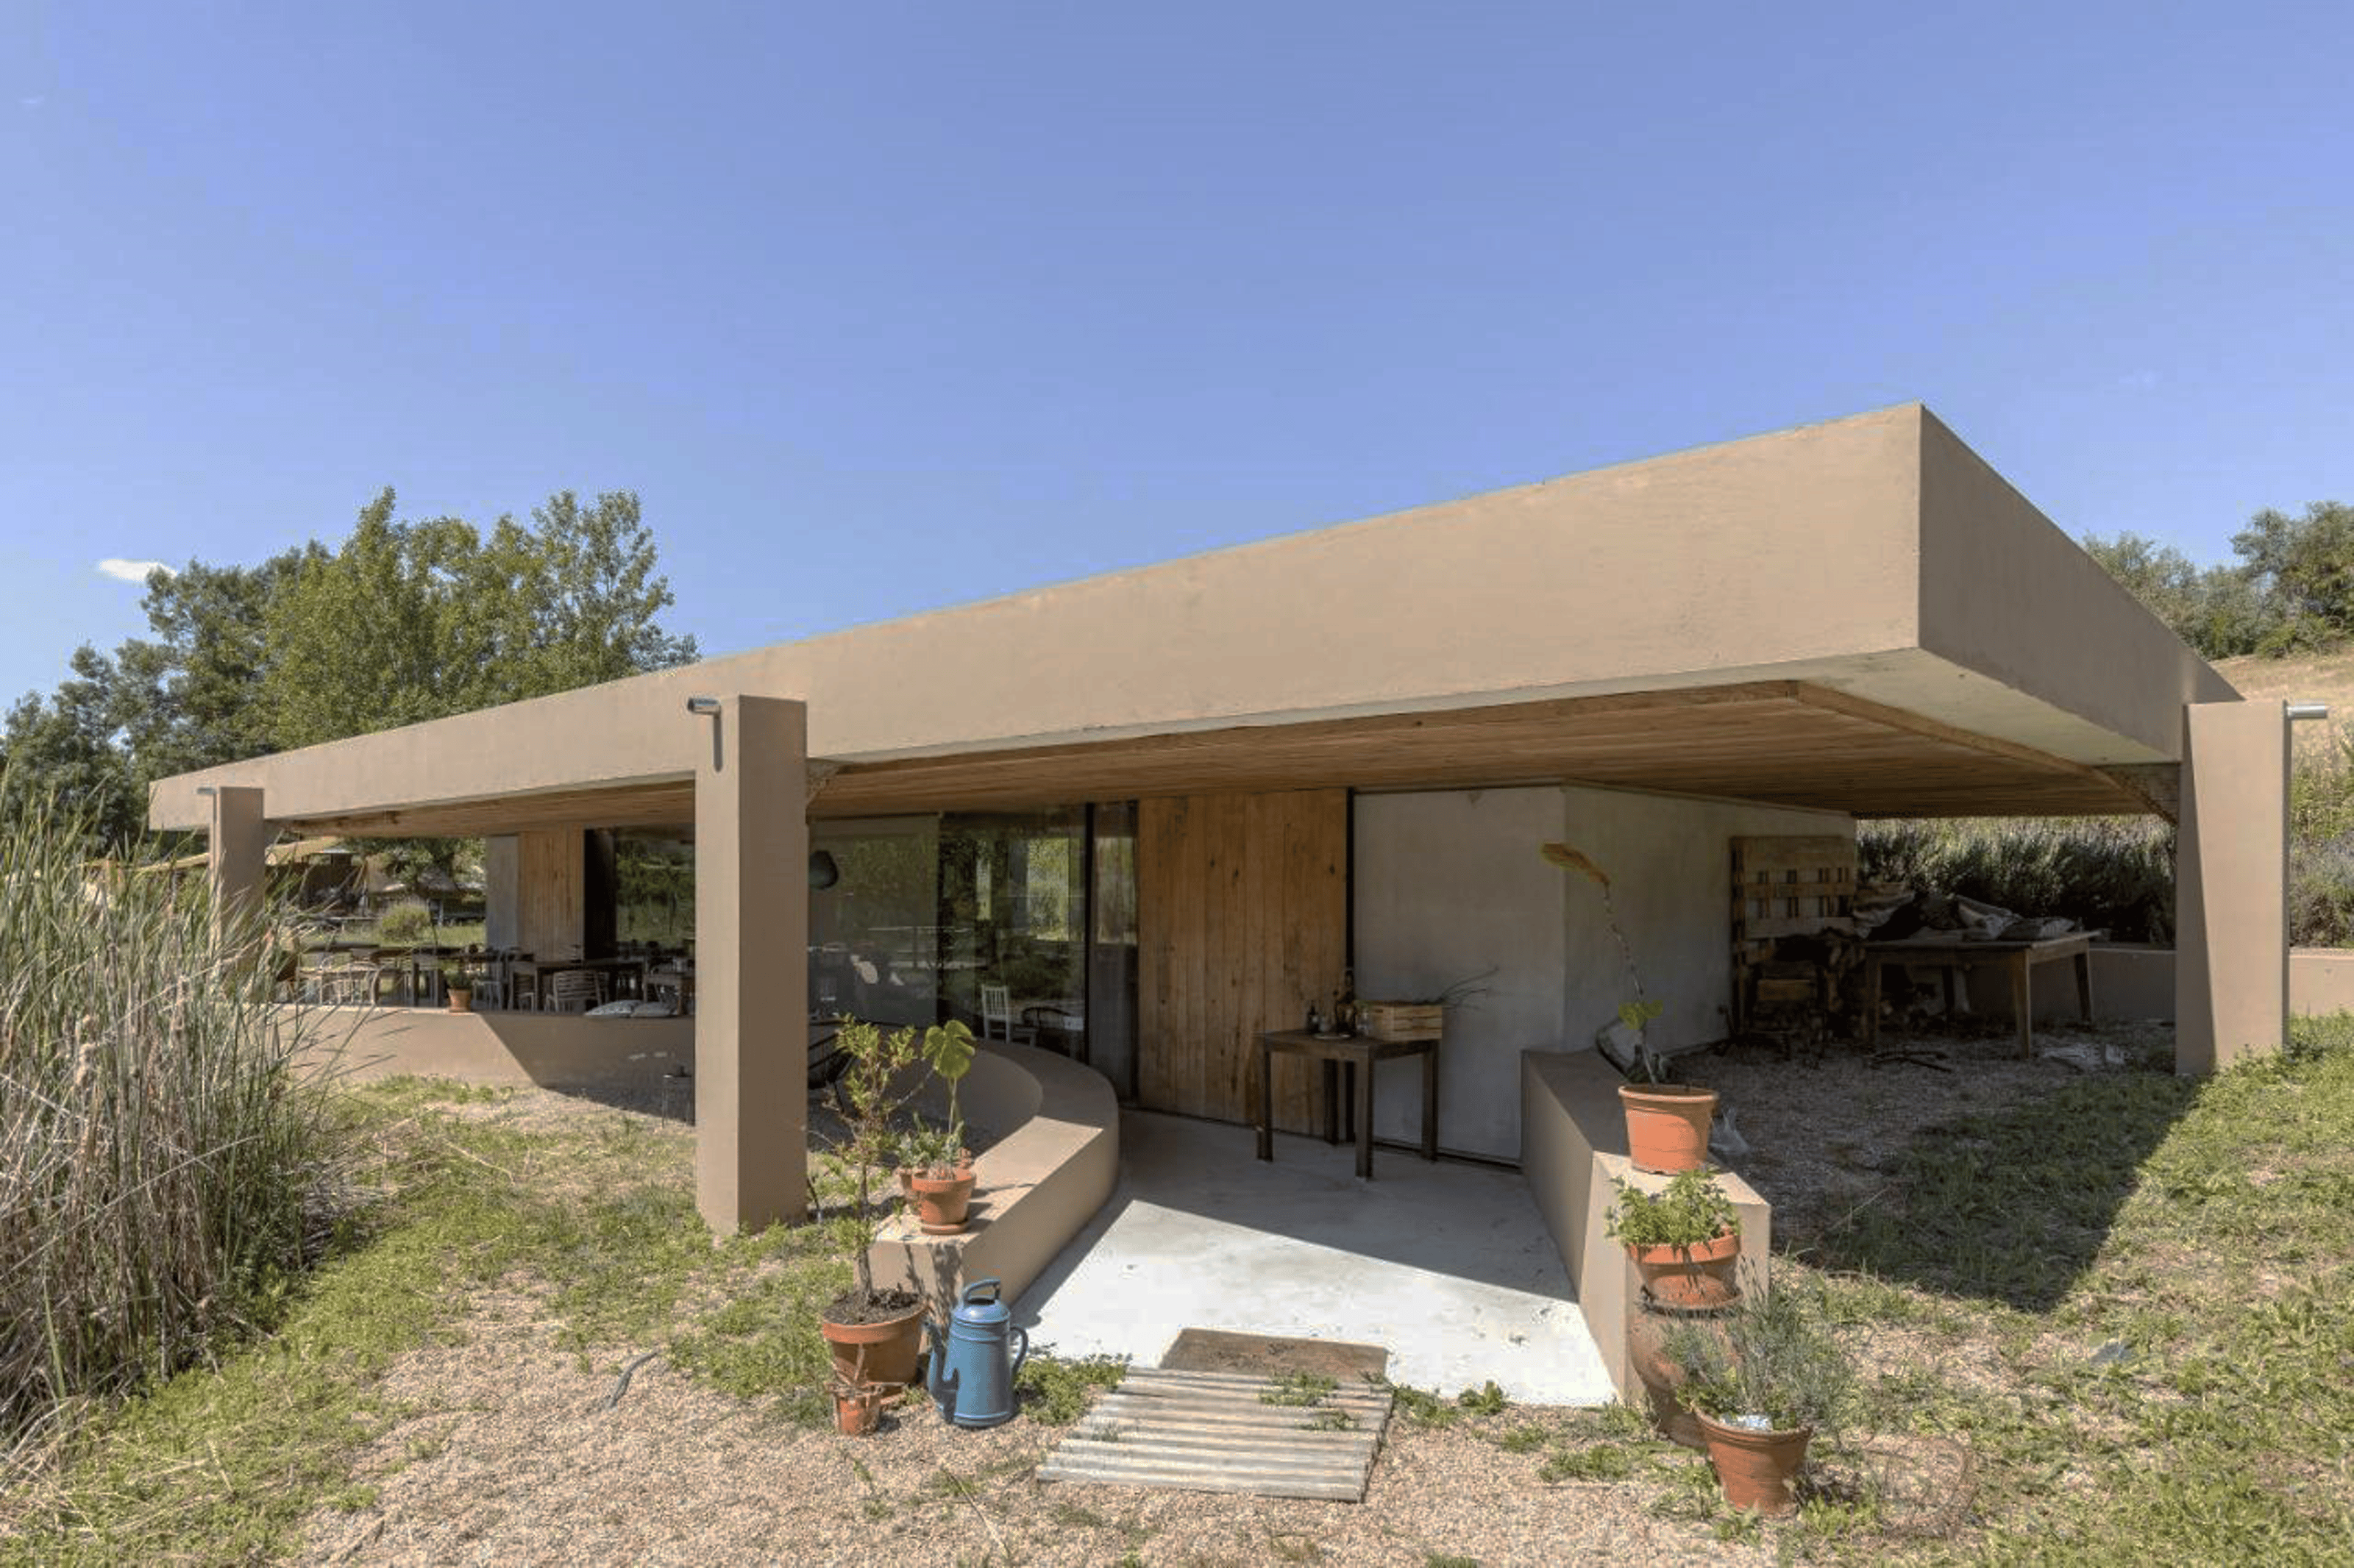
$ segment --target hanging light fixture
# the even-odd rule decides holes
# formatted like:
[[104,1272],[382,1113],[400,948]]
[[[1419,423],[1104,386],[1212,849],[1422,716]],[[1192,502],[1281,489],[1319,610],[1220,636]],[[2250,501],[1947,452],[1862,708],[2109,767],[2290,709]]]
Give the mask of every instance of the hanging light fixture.
[[840,881],[840,873],[838,863],[829,851],[817,850],[809,856],[809,883],[812,890],[829,890]]

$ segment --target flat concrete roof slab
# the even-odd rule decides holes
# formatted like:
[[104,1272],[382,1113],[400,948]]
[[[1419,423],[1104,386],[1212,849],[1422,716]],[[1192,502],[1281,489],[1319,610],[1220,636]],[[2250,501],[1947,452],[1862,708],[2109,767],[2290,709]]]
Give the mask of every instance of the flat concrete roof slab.
[[1059,1355],[1126,1354],[1138,1365],[1154,1365],[1186,1327],[1383,1345],[1390,1380],[1453,1394],[1491,1378],[1518,1403],[1604,1404],[1615,1395],[1555,1246],[1517,1172],[1376,1149],[1373,1182],[1354,1179],[1352,1148],[1278,1134],[1273,1163],[1257,1162],[1250,1128],[1131,1110],[1121,1113],[1121,1180],[1109,1202],[1017,1302],[1013,1319]]

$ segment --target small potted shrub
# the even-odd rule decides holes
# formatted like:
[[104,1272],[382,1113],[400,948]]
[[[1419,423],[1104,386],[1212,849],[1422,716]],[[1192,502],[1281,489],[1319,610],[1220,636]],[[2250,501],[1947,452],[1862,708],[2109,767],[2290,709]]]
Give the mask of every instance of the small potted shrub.
[[465,965],[449,964],[442,967],[441,973],[450,1011],[456,1012],[471,1012],[475,982],[474,971]]
[[1706,1161],[1708,1135],[1718,1097],[1714,1091],[1695,1086],[1660,1082],[1662,1060],[1647,1037],[1648,1027],[1664,1012],[1664,1003],[1648,999],[1628,940],[1617,918],[1609,877],[1593,860],[1568,843],[1548,842],[1540,851],[1547,863],[1586,877],[1598,887],[1608,928],[1622,955],[1635,996],[1618,1008],[1617,1020],[1602,1032],[1606,1056],[1615,1043],[1623,1072],[1642,1075],[1643,1084],[1623,1084],[1618,1090],[1626,1120],[1629,1159],[1641,1170],[1667,1174],[1703,1167]]
[[1830,1330],[1820,1288],[1786,1285],[1780,1289],[1752,1292],[1704,1332],[1698,1324],[1679,1324],[1669,1330],[1662,1347],[1683,1374],[1678,1395],[1700,1424],[1710,1458],[1730,1505],[1770,1514],[1788,1513],[1796,1505],[1794,1487],[1814,1432],[1830,1427],[1851,1397],[1856,1379],[1853,1356]]
[[943,1128],[919,1129],[904,1139],[901,1181],[916,1208],[918,1226],[927,1235],[954,1234],[964,1228],[976,1178],[969,1152],[963,1148],[961,1124]]
[[1738,1211],[1705,1168],[1677,1172],[1663,1190],[1654,1194],[1622,1180],[1616,1182],[1618,1196],[1607,1213],[1607,1234],[1625,1246],[1653,1301],[1675,1308],[1712,1308],[1726,1305],[1740,1296],[1734,1275],[1741,1247]]
[[841,1156],[854,1181],[850,1207],[834,1221],[836,1241],[848,1253],[855,1284],[822,1308],[820,1328],[832,1347],[837,1379],[854,1388],[869,1384],[906,1385],[915,1381],[921,1363],[924,1297],[913,1290],[875,1287],[870,1254],[883,1218],[877,1180],[888,1172],[900,1140],[891,1120],[914,1092],[908,1077],[920,1062],[938,1072],[941,1060],[956,1058],[958,1039],[965,1043],[961,1065],[970,1066],[970,1031],[960,1022],[932,1026],[919,1037],[913,1026],[886,1033],[872,1022],[845,1021],[836,1037],[837,1045],[851,1060],[840,1082],[850,1108],[850,1136]]

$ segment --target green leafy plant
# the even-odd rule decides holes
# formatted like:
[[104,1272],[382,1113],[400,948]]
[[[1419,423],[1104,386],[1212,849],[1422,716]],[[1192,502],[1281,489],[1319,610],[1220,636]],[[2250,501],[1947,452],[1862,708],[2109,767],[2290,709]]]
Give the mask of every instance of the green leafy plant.
[[1301,1407],[1315,1406],[1338,1388],[1337,1381],[1327,1375],[1300,1372],[1288,1374],[1276,1380],[1259,1393],[1259,1401],[1266,1404]]
[[1607,1234],[1628,1246],[1698,1246],[1739,1228],[1738,1212],[1708,1169],[1695,1169],[1676,1173],[1662,1191],[1653,1194],[1620,1178],[1615,1181],[1618,1195],[1606,1215]]
[[921,1085],[907,1069],[949,1054],[949,1042],[960,1031],[969,1042],[973,1033],[962,1024],[933,1024],[919,1036],[912,1026],[889,1032],[862,1020],[849,1020],[832,1040],[851,1062],[843,1072],[843,1098],[850,1102],[850,1132],[840,1154],[853,1185],[853,1202],[835,1223],[835,1236],[847,1254],[857,1285],[828,1310],[858,1309],[876,1303],[873,1265],[867,1255],[883,1225],[883,1213],[875,1206],[875,1177],[891,1166],[903,1143],[891,1120]]
[[1774,1290],[1751,1290],[1714,1325],[1722,1336],[1688,1322],[1672,1323],[1662,1340],[1663,1352],[1685,1375],[1677,1395],[1687,1407],[1725,1423],[1764,1421],[1773,1430],[1833,1427],[1854,1396],[1857,1379],[1853,1357],[1831,1329],[1827,1298],[1819,1286],[1791,1279]]
[[1500,1414],[1509,1406],[1509,1400],[1498,1383],[1490,1378],[1476,1388],[1468,1387],[1462,1391],[1458,1399],[1458,1406],[1471,1414],[1480,1415],[1492,1415]]
[[471,991],[476,989],[479,978],[476,969],[463,963],[445,963],[440,968],[443,983],[449,990]]

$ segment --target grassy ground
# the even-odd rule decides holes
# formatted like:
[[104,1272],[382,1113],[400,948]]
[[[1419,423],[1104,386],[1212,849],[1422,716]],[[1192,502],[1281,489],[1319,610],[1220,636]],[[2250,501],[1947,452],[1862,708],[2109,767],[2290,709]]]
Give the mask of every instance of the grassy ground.
[[[1816,1260],[1844,1314],[1877,1350],[1863,1424],[1869,1430],[1959,1437],[1974,1460],[1977,1532],[1913,1549],[1922,1560],[2119,1563],[2354,1563],[2354,1018],[2302,1025],[2293,1053],[2197,1084],[2147,1073],[2088,1077],[2065,1095],[1954,1122],[1915,1143],[1893,1175],[1889,1197],[1830,1234]],[[1888,1545],[1865,1534],[1857,1556],[1884,1561]]]
[[0,1502],[0,1563],[30,1563],[267,1560],[291,1551],[300,1521],[323,1501],[366,1502],[346,1491],[350,1458],[378,1431],[403,1418],[372,1392],[377,1374],[395,1356],[455,1332],[471,1289],[518,1276],[551,1283],[566,1343],[586,1357],[613,1346],[665,1343],[673,1360],[744,1398],[790,1400],[822,1376],[822,1349],[799,1328],[849,1277],[817,1225],[779,1229],[714,1247],[692,1204],[691,1134],[649,1131],[644,1121],[598,1112],[542,1131],[487,1125],[469,1110],[503,1100],[505,1092],[409,1081],[356,1091],[349,1107],[376,1142],[385,1198],[334,1258],[315,1273],[271,1340],[224,1356],[214,1370],[182,1376],[97,1430],[48,1492]]
[[[1466,1424],[1552,1489],[1619,1487],[1697,1535],[1778,1545],[1786,1555],[1852,1562],[2182,1563],[2354,1562],[2354,1018],[2304,1027],[2295,1052],[2196,1084],[2151,1071],[2090,1075],[2057,1095],[1955,1119],[1915,1139],[1888,1170],[1884,1193],[1776,1266],[1819,1282],[1866,1354],[1863,1404],[1844,1440],[1825,1446],[1824,1484],[1793,1524],[1765,1527],[1723,1510],[1702,1463],[1653,1440],[1624,1413],[1526,1412],[1400,1390],[1402,1432]],[[292,1306],[276,1338],[180,1379],[103,1425],[50,1489],[0,1504],[0,1562],[255,1561],[288,1553],[305,1516],[322,1506],[370,1507],[351,1457],[405,1416],[377,1389],[379,1370],[400,1352],[460,1333],[470,1289],[536,1279],[566,1343],[601,1373],[651,1345],[709,1384],[790,1421],[817,1415],[822,1351],[808,1326],[816,1306],[847,1278],[814,1225],[711,1246],[691,1208],[688,1135],[602,1111],[568,1111],[560,1124],[490,1123],[500,1093],[413,1083],[370,1089],[353,1103],[379,1150],[387,1200]],[[1075,1414],[1094,1376],[1044,1367],[1031,1419]]]

